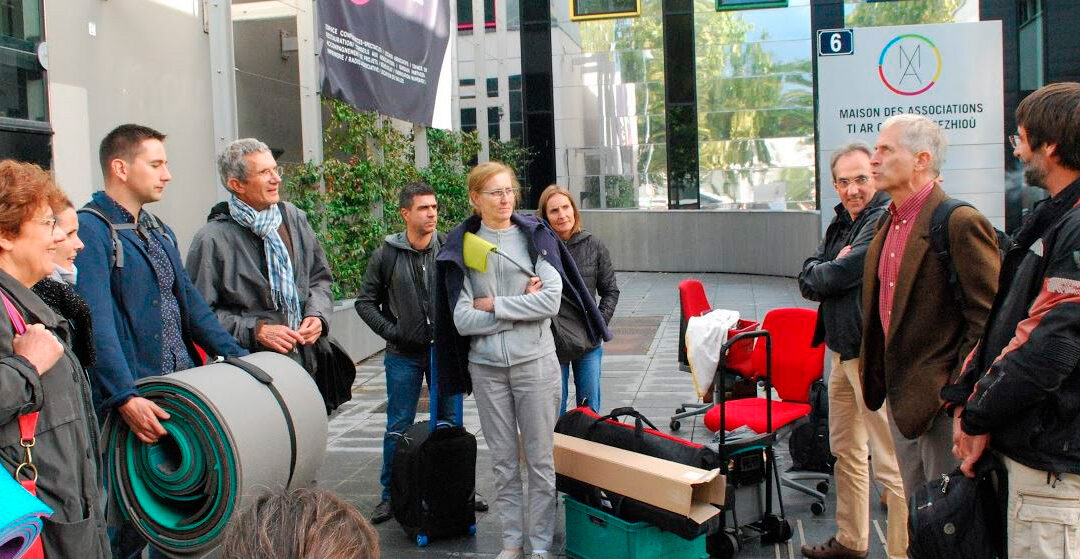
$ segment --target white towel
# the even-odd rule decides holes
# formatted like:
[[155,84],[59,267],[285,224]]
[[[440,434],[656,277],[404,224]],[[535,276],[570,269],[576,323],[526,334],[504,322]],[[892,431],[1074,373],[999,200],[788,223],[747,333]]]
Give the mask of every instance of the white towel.
[[726,342],[729,329],[736,325],[739,319],[739,312],[733,310],[717,309],[699,317],[691,317],[688,321],[685,335],[687,354],[696,393],[699,398],[704,397],[712,381],[719,363],[721,345]]

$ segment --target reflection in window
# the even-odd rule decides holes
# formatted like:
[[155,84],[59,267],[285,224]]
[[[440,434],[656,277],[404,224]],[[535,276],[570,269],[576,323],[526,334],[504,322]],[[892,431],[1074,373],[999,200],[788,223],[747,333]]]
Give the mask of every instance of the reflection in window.
[[[699,11],[695,14],[697,54],[700,207],[730,209],[816,209],[814,148],[813,93],[809,42],[808,6],[793,6],[774,10],[731,12]],[[779,37],[771,37],[775,29]]]
[[894,0],[887,2],[856,3],[851,0],[846,0],[845,9],[845,27],[865,27],[958,22],[967,21],[978,21],[978,0]]
[[42,17],[40,0],[0,0],[0,116],[22,120],[47,121],[48,117],[45,72],[38,60],[36,53],[37,44],[42,40]]
[[[558,179],[577,195],[583,208],[668,208],[668,178],[666,149],[663,32],[661,2],[657,0],[642,0],[640,17],[571,22],[569,0],[553,0],[551,11],[554,22],[552,32],[556,133],[556,156],[567,164]],[[511,124],[515,104],[511,96]]]

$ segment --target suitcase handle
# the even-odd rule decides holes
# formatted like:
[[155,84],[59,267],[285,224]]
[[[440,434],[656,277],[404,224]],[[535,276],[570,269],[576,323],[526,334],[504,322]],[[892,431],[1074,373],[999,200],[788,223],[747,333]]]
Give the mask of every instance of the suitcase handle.
[[632,407],[620,407],[612,410],[610,413],[595,420],[589,429],[591,431],[596,425],[609,419],[617,419],[621,417],[630,416],[635,418],[636,427],[635,431],[640,432],[642,429],[642,422],[654,430],[658,428],[646,417]]

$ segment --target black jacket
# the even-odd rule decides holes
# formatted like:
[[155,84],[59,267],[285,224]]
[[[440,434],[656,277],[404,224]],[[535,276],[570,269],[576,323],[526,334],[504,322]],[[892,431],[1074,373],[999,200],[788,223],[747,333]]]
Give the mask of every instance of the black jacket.
[[571,236],[565,243],[573,258],[589,293],[599,295],[598,308],[606,324],[610,325],[620,294],[616,281],[616,276],[612,264],[609,252],[603,243],[589,232],[583,230]]
[[378,335],[387,340],[387,351],[408,356],[423,356],[428,354],[433,338],[433,294],[431,290],[435,280],[435,256],[445,241],[445,235],[437,233],[426,250],[420,251],[413,249],[404,233],[386,236],[384,243],[372,254],[365,271],[361,292],[355,302],[355,309],[367,325]]
[[[465,220],[451,231],[436,258],[437,275],[435,301],[435,354],[440,396],[472,392],[472,387],[468,369],[469,338],[459,334],[453,320],[453,309],[462,288],[466,271],[462,253],[464,232],[478,232],[481,222],[479,216],[474,215]],[[595,343],[611,340],[611,335],[602,316],[585,284],[569,251],[545,223],[533,216],[514,213],[510,219],[527,237],[531,261],[543,256],[559,273],[563,281],[564,297],[569,296],[584,310],[589,338]]]
[[970,435],[991,434],[990,447],[1018,462],[1040,471],[1080,473],[1080,205],[1080,179],[1052,199],[1040,203],[1014,235],[1015,246],[1007,252],[999,281],[999,288],[982,336],[957,383],[943,388],[942,396],[951,406],[964,405],[961,428]]
[[[875,225],[883,214],[890,200],[884,192],[878,192],[854,220],[841,203],[835,207],[836,216],[830,224],[815,254],[805,261],[798,279],[801,292],[805,299],[820,302],[813,342],[815,346],[824,341],[828,347],[839,354],[842,361],[859,357],[862,334],[862,321],[860,298],[866,252],[875,234]],[[842,259],[835,258],[841,249],[849,244],[853,249]]]

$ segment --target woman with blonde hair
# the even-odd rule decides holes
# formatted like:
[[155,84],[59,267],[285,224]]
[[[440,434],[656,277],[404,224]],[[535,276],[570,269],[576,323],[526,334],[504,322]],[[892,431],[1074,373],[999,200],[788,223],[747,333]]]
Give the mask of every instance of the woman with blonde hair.
[[[477,408],[484,436],[492,453],[497,496],[494,502],[503,527],[503,550],[496,559],[521,559],[527,534],[533,559],[547,559],[552,547],[555,525],[556,497],[553,455],[553,431],[557,413],[560,374],[550,324],[565,294],[588,310],[587,328],[594,339],[611,339],[602,319],[566,249],[549,228],[533,216],[514,213],[519,187],[513,170],[501,162],[485,162],[473,168],[467,178],[470,201],[476,213],[452,230],[437,257],[435,352],[440,395],[475,391]],[[468,233],[496,246],[498,252],[488,253],[483,271],[465,266],[465,254]],[[528,474],[528,499],[524,495],[519,464],[519,442],[524,451]],[[525,526],[526,508],[530,526]]]
[[[580,212],[572,194],[563,187],[554,184],[547,187],[540,196],[537,215],[547,223],[568,248],[592,298],[599,292],[598,308],[606,324],[610,324],[620,294],[608,250],[601,241],[583,228]],[[557,355],[561,365],[562,381],[560,414],[566,411],[570,368],[573,367],[576,401],[577,406],[587,405],[599,413],[601,406],[601,364],[603,353],[602,343],[589,339],[584,328],[582,311],[571,304],[563,304],[558,315],[552,323]]]

